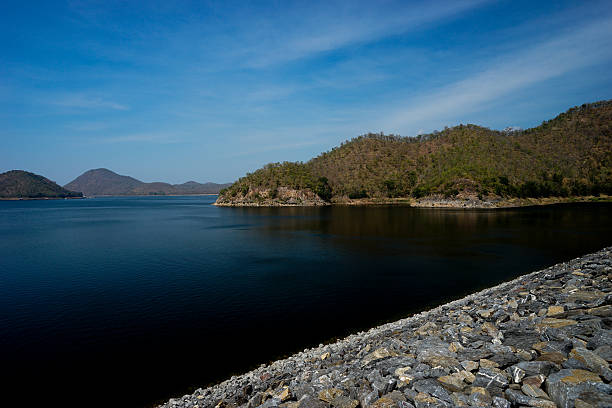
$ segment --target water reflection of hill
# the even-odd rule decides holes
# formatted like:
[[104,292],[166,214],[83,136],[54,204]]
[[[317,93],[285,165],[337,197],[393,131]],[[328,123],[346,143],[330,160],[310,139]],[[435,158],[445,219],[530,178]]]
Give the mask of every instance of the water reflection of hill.
[[249,230],[256,234],[275,234],[281,231],[293,234],[307,232],[320,235],[328,244],[341,246],[352,250],[389,255],[400,253],[404,255],[464,255],[471,252],[478,253],[496,252],[501,256],[505,255],[502,247],[526,247],[542,250],[551,249],[558,253],[560,247],[564,248],[568,257],[579,255],[598,248],[598,232],[592,227],[609,225],[612,218],[609,204],[571,204],[543,207],[495,210],[420,209],[407,207],[342,207],[310,208],[299,207],[271,208],[233,208],[236,213],[256,220],[257,227]]

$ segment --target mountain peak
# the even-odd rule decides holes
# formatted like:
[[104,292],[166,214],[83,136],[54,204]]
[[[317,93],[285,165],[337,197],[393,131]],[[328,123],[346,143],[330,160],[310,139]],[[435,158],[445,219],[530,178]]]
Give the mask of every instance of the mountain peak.
[[106,168],[90,169],[69,183],[65,185],[66,188],[81,191],[86,195],[122,195],[129,194],[137,187],[145,183],[131,177],[120,175]]

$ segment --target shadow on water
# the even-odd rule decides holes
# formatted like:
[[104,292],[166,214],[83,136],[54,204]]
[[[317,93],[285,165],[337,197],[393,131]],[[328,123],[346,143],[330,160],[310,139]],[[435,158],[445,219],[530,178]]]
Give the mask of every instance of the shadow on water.
[[219,208],[211,206],[212,197],[188,197],[124,198],[118,197],[66,202],[23,202],[0,203],[0,353],[6,372],[13,373],[7,383],[15,396],[33,389],[51,400],[61,400],[65,405],[148,406],[319,343],[390,321],[525,273],[611,245],[612,207],[608,204],[582,204],[489,211],[481,210],[417,209],[407,207]]

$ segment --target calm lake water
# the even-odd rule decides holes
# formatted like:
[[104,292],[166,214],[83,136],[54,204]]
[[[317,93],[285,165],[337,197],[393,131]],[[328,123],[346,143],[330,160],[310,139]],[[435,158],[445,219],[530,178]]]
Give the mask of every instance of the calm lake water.
[[612,204],[581,204],[493,211],[475,210],[411,209],[406,207],[262,208],[217,208],[211,205],[215,197],[118,197],[77,200],[0,202],[0,360],[2,364],[4,394],[23,399],[24,403],[60,401],[67,406],[148,406],[317,344],[356,332],[537,269],[612,245]]

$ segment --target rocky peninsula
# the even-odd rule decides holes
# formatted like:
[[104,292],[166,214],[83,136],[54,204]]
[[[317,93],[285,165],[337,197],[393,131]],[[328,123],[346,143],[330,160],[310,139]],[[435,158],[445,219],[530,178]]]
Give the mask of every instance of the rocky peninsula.
[[612,357],[612,246],[598,252],[544,269],[407,318],[350,336],[338,342],[307,350],[205,389],[199,389],[193,394],[170,400],[161,407],[167,408],[223,407],[350,408],[363,407],[390,408],[475,406],[480,407],[612,407],[612,372],[609,367]]

